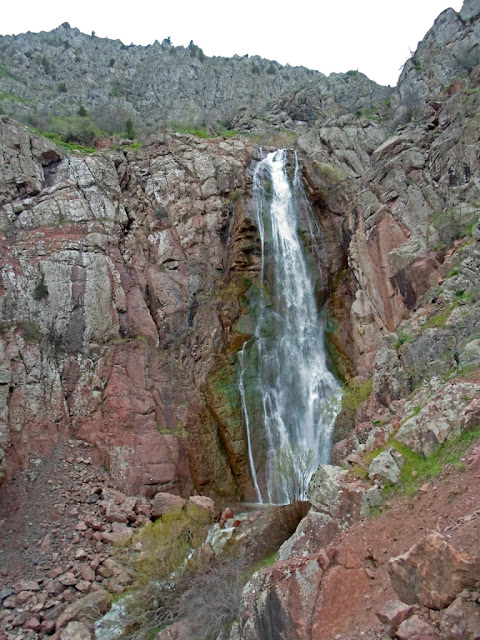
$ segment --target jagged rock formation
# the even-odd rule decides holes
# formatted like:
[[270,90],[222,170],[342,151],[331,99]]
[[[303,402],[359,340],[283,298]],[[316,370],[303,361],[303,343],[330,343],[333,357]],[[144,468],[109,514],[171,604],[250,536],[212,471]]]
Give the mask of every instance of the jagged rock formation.
[[[145,47],[135,46],[84,34],[65,23],[51,32],[0,37],[0,105],[5,113],[44,126],[52,114],[63,117],[76,115],[80,106],[86,108],[100,128],[112,132],[123,131],[126,118],[132,117],[136,122],[150,127],[174,121],[207,124],[214,127],[231,127],[235,120],[240,126],[245,112],[252,114],[265,111],[267,104],[287,93],[286,104],[273,109],[289,116],[285,119],[274,117],[277,124],[290,129],[293,120],[308,122],[316,116],[335,107],[341,112],[367,109],[380,102],[389,92],[361,74],[341,74],[327,78],[323,74],[301,67],[284,66],[259,57],[207,58],[195,44],[186,48],[173,46],[166,40]],[[312,101],[309,92],[317,96],[317,102]]]
[[[357,74],[315,78],[303,89],[298,84],[311,77],[306,70],[251,71],[258,60],[203,60],[197,49],[182,50],[165,43],[144,49],[84,36],[64,25],[49,35],[4,37],[2,55],[15,45],[18,77],[12,67],[0,74],[0,89],[28,100],[32,99],[21,79],[35,73],[40,87],[48,84],[48,72],[68,86],[44,101],[65,115],[74,113],[80,102],[92,110],[109,99],[104,93],[125,82],[131,69],[158,65],[152,81],[143,92],[122,90],[112,101],[123,111],[146,121],[156,90],[166,91],[165,59],[178,59],[172,77],[187,70],[200,80],[180,87],[171,104],[151,115],[153,124],[176,118],[203,119],[206,111],[244,130],[294,130],[306,188],[323,234],[322,284],[318,295],[328,299],[329,339],[338,373],[359,383],[373,377],[373,395],[339,427],[332,467],[319,472],[310,497],[314,508],[281,551],[279,563],[253,578],[245,593],[246,607],[230,638],[270,638],[277,632],[300,640],[342,633],[342,640],[354,639],[356,618],[367,630],[374,613],[363,609],[355,595],[368,595],[372,578],[360,552],[343,546],[338,536],[382,500],[379,484],[397,480],[404,459],[388,446],[391,436],[424,456],[466,428],[477,426],[480,416],[479,188],[479,0],[467,0],[461,12],[444,11],[405,67],[394,93]],[[251,288],[259,271],[258,236],[249,198],[251,167],[259,152],[249,137],[204,139],[162,132],[139,149],[107,150],[91,156],[64,155],[54,145],[5,117],[0,117],[0,198],[1,252],[0,277],[0,467],[4,505],[11,487],[69,436],[91,443],[93,462],[105,465],[116,487],[149,496],[161,491],[186,497],[195,491],[222,498],[252,497],[245,433],[236,384],[237,353],[252,330]],[[400,603],[381,613],[398,637],[409,639],[423,631],[439,638],[463,611],[470,624],[471,599],[457,594],[434,630]],[[95,54],[96,94],[86,81],[73,90],[67,80]],[[20,114],[40,113],[35,105],[7,98]],[[219,88],[211,103],[197,98],[196,89],[210,93],[211,81]],[[344,589],[356,600],[350,610],[333,594]],[[347,473],[352,463],[366,466],[362,482]],[[243,97],[256,93],[251,103],[227,99],[234,86]],[[343,616],[325,625],[325,612],[341,606]],[[61,76],[61,59],[70,60],[67,77]],[[384,451],[367,465],[361,455]],[[41,42],[47,64],[38,59]]]

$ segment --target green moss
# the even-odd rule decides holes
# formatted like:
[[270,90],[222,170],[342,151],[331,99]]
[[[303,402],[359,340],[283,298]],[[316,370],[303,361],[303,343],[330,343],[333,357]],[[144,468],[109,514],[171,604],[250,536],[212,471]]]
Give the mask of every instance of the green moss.
[[366,401],[372,392],[373,388],[373,379],[371,378],[363,383],[358,384],[354,383],[347,383],[343,385],[342,411],[356,412],[359,407]]
[[59,147],[63,150],[71,153],[78,154],[88,154],[95,153],[97,150],[93,147],[83,145],[79,143],[69,142],[65,142],[58,134],[49,132],[44,132],[38,131],[38,133],[49,139],[53,142]]

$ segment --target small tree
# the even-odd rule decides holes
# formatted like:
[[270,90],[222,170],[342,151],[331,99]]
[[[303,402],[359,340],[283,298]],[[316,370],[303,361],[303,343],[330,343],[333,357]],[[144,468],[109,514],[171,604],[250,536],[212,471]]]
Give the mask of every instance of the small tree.
[[132,140],[136,137],[136,133],[133,122],[131,118],[128,118],[125,124],[126,136],[131,140]]
[[78,115],[81,117],[88,117],[88,113],[86,109],[83,105],[80,105],[78,109]]
[[301,450],[294,448],[291,444],[287,443],[280,448],[275,461],[275,467],[278,495],[273,497],[278,504],[274,517],[274,521],[280,531],[287,537],[294,533],[300,521],[308,512],[310,505],[306,498],[307,486],[311,476],[314,465],[314,455],[312,449]]

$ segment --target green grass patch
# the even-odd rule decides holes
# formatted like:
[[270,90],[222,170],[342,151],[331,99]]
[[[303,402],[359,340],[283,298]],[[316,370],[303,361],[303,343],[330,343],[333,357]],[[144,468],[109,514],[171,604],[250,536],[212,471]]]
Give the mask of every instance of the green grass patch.
[[423,328],[443,328],[452,310],[453,305],[447,305],[445,310],[433,316],[428,320],[424,323]]
[[49,132],[42,132],[37,130],[37,132],[50,140],[60,148],[65,151],[76,154],[89,154],[94,153],[98,150],[94,147],[86,146],[76,142],[65,142],[58,134]]
[[404,344],[408,341],[412,339],[412,337],[408,334],[404,333],[400,333],[399,335],[398,333],[398,338],[395,344],[395,347],[397,350]]
[[0,100],[7,100],[11,102],[21,103],[25,104],[29,104],[32,102],[29,100],[21,97],[6,91],[0,91]]
[[395,448],[403,457],[405,462],[402,469],[399,483],[394,486],[384,486],[384,493],[388,495],[394,492],[410,495],[415,493],[421,485],[438,477],[446,465],[452,465],[460,470],[464,468],[461,459],[473,441],[480,440],[480,425],[472,429],[466,429],[458,436],[442,443],[431,455],[424,457],[413,451],[403,444],[393,440],[389,444]]
[[373,390],[373,380],[372,378],[363,383],[357,384],[345,384],[343,388],[342,409],[351,412],[355,412],[369,397]]
[[238,134],[238,130],[219,128],[219,129],[211,127],[201,127],[188,122],[177,122],[173,121],[168,124],[168,127],[173,131],[179,133],[191,135],[203,139],[211,139],[220,137],[231,138]]

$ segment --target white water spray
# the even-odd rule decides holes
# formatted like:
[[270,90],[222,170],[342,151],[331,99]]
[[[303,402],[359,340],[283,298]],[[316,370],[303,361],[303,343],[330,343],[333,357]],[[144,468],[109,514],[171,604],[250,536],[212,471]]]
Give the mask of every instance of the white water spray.
[[[304,197],[294,185],[299,172],[296,166],[295,178],[290,181],[287,170],[287,151],[279,150],[266,156],[258,165],[254,175],[254,193],[262,255],[261,278],[262,292],[255,335],[242,351],[240,362],[242,369],[239,384],[247,430],[250,463],[256,492],[260,502],[288,502],[291,497],[291,471],[280,468],[278,463],[281,452],[286,450],[291,453],[298,468],[308,459],[307,477],[311,476],[319,464],[328,462],[335,418],[340,409],[341,393],[339,384],[327,368],[324,344],[324,327],[317,310],[313,286],[298,233],[300,198]],[[246,400],[245,379],[247,360],[255,367],[256,377],[253,403],[260,407],[253,415]],[[263,427],[264,431],[261,454],[252,445],[261,441],[256,432]],[[265,292],[267,281],[272,294],[271,300]]]

